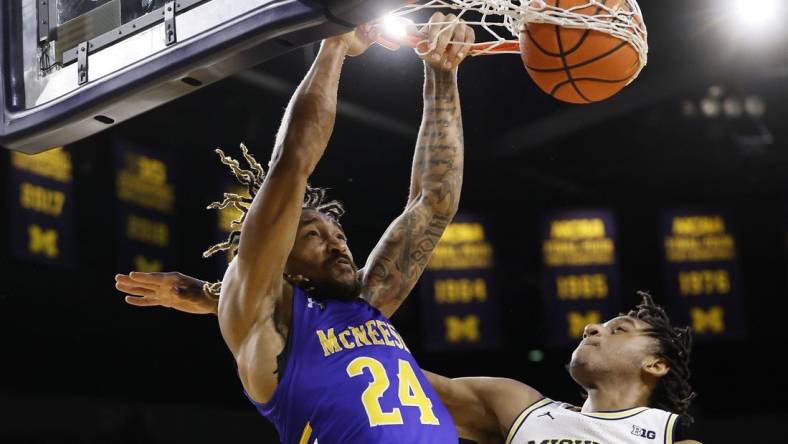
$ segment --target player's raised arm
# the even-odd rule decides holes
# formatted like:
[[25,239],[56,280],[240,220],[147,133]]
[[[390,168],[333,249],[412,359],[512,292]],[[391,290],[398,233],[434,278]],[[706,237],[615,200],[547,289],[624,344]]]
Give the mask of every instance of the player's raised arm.
[[[436,45],[425,57],[424,113],[413,162],[410,195],[405,211],[389,227],[369,257],[362,274],[363,296],[388,317],[394,313],[414,287],[444,231],[458,210],[463,175],[464,147],[461,111],[457,80],[457,67],[462,62],[475,38],[473,29],[461,22],[455,25],[429,25],[425,31]],[[430,23],[452,22],[453,18],[436,12]]]
[[362,53],[370,45],[360,31],[324,41],[312,67],[296,91],[287,108],[277,138],[269,170],[261,188],[256,194],[246,216],[239,242],[239,251],[224,276],[218,310],[220,328],[225,341],[235,357],[242,382],[247,390],[257,401],[265,402],[276,387],[276,357],[283,349],[290,318],[289,305],[281,303],[291,295],[293,289],[284,281],[283,272],[297,233],[308,178],[324,153],[334,127],[340,73],[345,57]]
[[429,382],[451,414],[460,437],[473,440],[481,444],[501,442],[501,436],[506,437],[512,425],[524,408],[529,406],[543,398],[539,392],[527,385],[512,379],[483,377],[457,378],[453,379],[424,371]]

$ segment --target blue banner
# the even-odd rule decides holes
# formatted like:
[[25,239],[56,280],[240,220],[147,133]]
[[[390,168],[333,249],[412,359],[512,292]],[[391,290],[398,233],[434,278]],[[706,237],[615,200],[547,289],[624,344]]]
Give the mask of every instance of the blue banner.
[[435,250],[420,281],[424,338],[422,342],[427,349],[440,351],[496,348],[499,344],[501,334],[499,301],[493,273],[494,267],[494,251],[487,237],[487,226],[481,218],[459,214],[447,228]]
[[16,152],[11,152],[11,163],[8,177],[10,228],[12,250],[15,256],[27,260],[63,268],[70,268],[74,262],[74,222],[73,218],[74,198],[71,154],[67,149],[59,148],[35,155],[28,155]]
[[547,342],[551,345],[567,345],[576,343],[581,339],[585,325],[601,322],[618,314],[621,307],[616,225],[613,212],[602,209],[566,210],[553,212],[544,217],[541,229],[543,260],[543,291]]
[[662,211],[661,224],[661,236],[663,241],[665,278],[669,309],[674,324],[691,326],[696,340],[700,342],[741,335],[745,330],[741,296],[741,278],[737,262],[736,243],[732,218],[724,212],[680,209],[670,209]]
[[134,146],[122,141],[117,141],[115,149],[116,161],[117,229],[119,266],[121,270],[133,270],[145,272],[157,272],[171,269],[176,266],[175,223],[175,190],[172,180],[172,164],[166,156],[160,153],[156,153]]

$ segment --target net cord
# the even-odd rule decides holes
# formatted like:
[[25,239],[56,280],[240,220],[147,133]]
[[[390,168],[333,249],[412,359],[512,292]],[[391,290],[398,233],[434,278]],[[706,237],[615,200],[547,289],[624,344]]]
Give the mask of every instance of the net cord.
[[[630,82],[635,79],[646,65],[648,60],[647,30],[640,7],[635,0],[623,0],[625,7],[618,1],[614,7],[604,5],[600,0],[589,0],[585,3],[566,9],[550,5],[541,0],[431,0],[423,2],[409,4],[390,13],[390,16],[400,20],[407,20],[418,27],[424,27],[429,23],[415,19],[419,12],[433,10],[450,10],[457,16],[453,20],[433,23],[433,25],[453,25],[463,20],[477,30],[483,30],[489,37],[477,36],[477,43],[473,46],[470,55],[475,56],[502,54],[520,54],[519,39],[520,30],[530,23],[552,24],[567,28],[590,30],[602,32],[629,43],[637,52],[639,56],[640,66]],[[422,55],[432,48],[434,42],[428,42],[426,36],[421,39],[412,39],[407,43]],[[593,8],[599,12],[595,16],[577,12]],[[444,32],[450,32],[449,26],[436,35],[436,39]],[[475,12],[473,19],[469,19],[470,12]]]

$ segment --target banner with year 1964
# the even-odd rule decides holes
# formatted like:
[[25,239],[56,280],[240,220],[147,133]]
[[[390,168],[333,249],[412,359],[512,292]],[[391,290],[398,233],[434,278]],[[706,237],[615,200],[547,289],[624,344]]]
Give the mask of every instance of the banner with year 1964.
[[436,248],[420,281],[422,308],[423,330],[426,334],[423,342],[429,350],[455,350],[488,349],[497,347],[501,337],[499,302],[494,279],[494,258],[493,249],[488,239],[489,226],[480,218],[466,215],[458,215],[445,231]]

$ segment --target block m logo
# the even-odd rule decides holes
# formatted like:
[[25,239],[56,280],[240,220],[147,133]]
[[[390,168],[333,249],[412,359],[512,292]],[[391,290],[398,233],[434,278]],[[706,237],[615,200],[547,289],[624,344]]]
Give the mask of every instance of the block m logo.
[[724,314],[723,307],[715,306],[708,309],[708,310],[698,307],[691,308],[690,313],[692,321],[692,325],[693,333],[703,334],[706,333],[722,333],[725,331]]
[[445,319],[446,340],[451,343],[456,343],[465,341],[470,342],[479,342],[480,338],[479,326],[480,322],[479,318],[475,315],[470,315],[464,318],[462,318],[455,316],[447,316]]
[[141,255],[136,255],[133,259],[134,266],[137,271],[144,272],[161,272],[163,268],[163,264],[161,260],[149,259]]
[[30,225],[28,228],[29,239],[28,248],[29,252],[36,255],[42,255],[51,259],[55,258],[59,255],[58,242],[58,232],[54,229],[43,229],[37,225]]
[[574,311],[567,313],[568,335],[572,338],[578,338],[582,337],[585,327],[589,324],[600,323],[601,319],[601,312],[594,310],[592,310],[585,313]]

